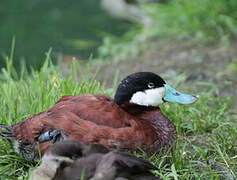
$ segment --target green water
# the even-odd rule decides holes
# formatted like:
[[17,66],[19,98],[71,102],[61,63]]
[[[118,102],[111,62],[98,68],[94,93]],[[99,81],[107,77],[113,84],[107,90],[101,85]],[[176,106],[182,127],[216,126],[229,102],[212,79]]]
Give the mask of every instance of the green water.
[[109,16],[100,9],[100,0],[17,0],[1,0],[0,5],[0,52],[2,56],[0,58],[0,66],[3,66],[3,56],[10,53],[11,41],[14,36],[16,40],[14,64],[18,65],[22,59],[27,62],[27,65],[32,65],[38,68],[45,56],[45,53],[51,46],[53,50],[53,54],[57,54],[62,53],[68,55],[79,56],[86,58],[92,54],[96,57],[96,48],[101,44],[103,37],[109,34],[119,36],[128,30],[130,25],[124,22],[110,18]]

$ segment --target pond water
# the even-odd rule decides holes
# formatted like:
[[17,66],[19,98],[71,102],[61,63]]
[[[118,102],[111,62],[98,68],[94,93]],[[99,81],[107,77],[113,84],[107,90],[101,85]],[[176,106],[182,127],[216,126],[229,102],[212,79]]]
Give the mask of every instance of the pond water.
[[106,34],[110,34],[118,36],[127,31],[130,25],[121,21],[113,19],[101,10],[99,0],[48,0],[1,0],[0,11],[0,54],[1,52],[0,66],[3,66],[3,56],[10,53],[11,41],[14,36],[16,40],[15,51],[15,64],[17,65],[23,59],[29,64],[37,67],[42,63],[45,57],[45,52],[49,50],[50,47],[52,47],[54,54],[62,54],[74,56],[79,56],[85,58],[85,59],[91,55],[96,56],[96,49],[101,43],[103,38]]

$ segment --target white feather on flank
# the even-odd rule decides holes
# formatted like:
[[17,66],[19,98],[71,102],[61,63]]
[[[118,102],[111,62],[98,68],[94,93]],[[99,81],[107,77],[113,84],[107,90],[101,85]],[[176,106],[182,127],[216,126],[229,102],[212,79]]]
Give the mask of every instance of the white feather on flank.
[[19,146],[19,142],[17,140],[13,140],[12,142],[14,150],[16,153],[20,154]]
[[163,87],[159,87],[161,88],[148,89],[143,92],[141,91],[139,91],[134,94],[133,95],[131,99],[130,98],[130,103],[132,103],[145,106],[157,106],[163,103],[164,102],[162,98],[164,97],[165,93],[165,88]]

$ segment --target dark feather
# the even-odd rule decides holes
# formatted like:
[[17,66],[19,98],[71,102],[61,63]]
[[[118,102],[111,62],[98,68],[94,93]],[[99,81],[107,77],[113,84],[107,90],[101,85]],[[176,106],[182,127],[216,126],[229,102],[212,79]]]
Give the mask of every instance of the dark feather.
[[[159,180],[159,178],[153,175],[149,170],[157,170],[157,167],[156,167],[147,161],[141,158],[138,158],[130,154],[118,151],[110,151],[106,148],[102,149],[102,145],[86,145],[78,142],[68,141],[64,141],[62,142],[58,142],[51,146],[44,156],[41,165],[33,172],[31,180],[39,180],[39,174],[44,177],[48,174],[52,175],[50,179],[53,180],[79,180],[82,176],[84,180],[90,180],[88,179],[99,180],[153,180]],[[44,167],[49,167],[50,165],[55,168],[56,167],[54,175],[51,174],[52,169]],[[74,160],[68,160],[68,156],[70,158],[74,156],[74,155],[79,156]],[[88,153],[83,154],[85,149],[89,149],[94,151],[85,151]],[[47,180],[42,178],[40,180]],[[107,152],[103,151],[106,150]]]
[[148,161],[141,158],[136,157],[131,155],[131,154],[125,152],[121,152],[117,151],[118,152],[110,152],[113,153],[109,156],[114,156],[115,160],[115,163],[116,161],[118,165],[124,168],[129,168],[134,169],[135,173],[137,171],[141,172],[145,172],[149,170],[157,170],[157,167],[148,162]]
[[0,139],[15,139],[15,137],[12,133],[11,130],[11,126],[6,125],[2,124],[0,124]]
[[[97,166],[96,171],[94,176],[99,180],[101,179],[102,180],[104,178],[98,178],[100,174],[105,174],[104,180],[105,178],[106,180],[106,175],[109,177],[122,177],[136,180],[141,177],[150,177],[155,179],[159,179],[158,178],[151,174],[149,170],[157,170],[157,167],[156,167],[147,161],[141,158],[138,158],[127,153],[116,151],[112,151],[102,156],[100,161],[98,165]],[[114,167],[115,171],[113,169]],[[110,174],[109,176],[107,175]],[[135,177],[137,178],[132,178]]]

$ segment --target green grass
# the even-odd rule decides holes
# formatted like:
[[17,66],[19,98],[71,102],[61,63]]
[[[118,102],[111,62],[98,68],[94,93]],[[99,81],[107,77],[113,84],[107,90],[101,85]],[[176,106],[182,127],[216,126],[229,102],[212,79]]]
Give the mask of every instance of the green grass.
[[169,169],[167,173],[167,163],[163,172],[167,175],[163,177],[166,179],[168,175],[173,176],[174,167],[178,178],[181,179],[230,179],[230,177],[237,178],[237,163],[236,159],[237,149],[237,143],[235,140],[237,137],[237,122],[228,112],[230,99],[224,99],[214,96],[209,93],[201,93],[198,102],[189,106],[183,106],[171,104],[165,104],[162,108],[166,115],[172,119],[175,124],[178,135],[177,141],[170,152],[166,153],[166,158],[162,155],[158,158],[158,162],[160,162],[159,158],[164,159],[164,162],[169,162]]
[[236,0],[231,0],[227,1],[223,0],[191,0],[193,1],[185,0],[171,0],[168,4],[153,5],[147,6],[147,10],[158,24],[157,29],[157,34],[160,36],[173,36],[178,37],[183,39],[185,38],[191,39],[189,38],[200,40],[205,42],[209,42],[215,40],[224,40],[228,38],[236,37],[237,33],[236,26],[237,28],[237,14],[234,8],[237,4]]
[[[6,69],[2,69],[0,76],[1,81],[0,86],[0,99],[1,103],[0,114],[0,123],[7,124],[14,124],[25,119],[31,115],[44,110],[48,108],[56,102],[62,95],[68,95],[90,93],[94,94],[97,93],[104,93],[100,86],[100,84],[93,79],[95,78],[80,74],[80,80],[78,81],[79,76],[75,68],[79,65],[73,64],[68,77],[63,77],[59,69],[51,64],[48,56],[46,61],[39,71],[32,70],[30,75],[23,66],[20,76],[18,77],[12,65],[12,61],[8,61]],[[27,169],[33,165],[28,163],[27,163],[21,158],[16,155],[11,148],[8,142],[0,140],[0,178],[7,179],[7,178],[11,179],[17,175],[19,175],[19,179],[24,179],[27,175]],[[23,168],[26,172],[22,172]]]
[[[159,152],[151,156],[145,154],[136,154],[142,156],[148,159],[160,169],[154,173],[159,175],[164,179],[228,179],[237,179],[237,140],[237,128],[236,115],[230,114],[229,110],[230,98],[223,99],[216,96],[211,92],[200,93],[200,98],[197,103],[189,106],[182,106],[174,104],[166,104],[162,105],[162,111],[173,121],[176,126],[178,136],[176,141],[170,149]],[[1,103],[0,114],[0,123],[11,124],[21,121],[33,114],[44,110],[50,107],[60,96],[65,95],[89,93],[100,93],[104,94],[107,91],[102,89],[99,83],[95,81],[93,77],[83,76],[76,71],[77,65],[73,64],[67,77],[63,77],[59,69],[51,64],[49,54],[46,61],[39,71],[33,71],[30,75],[23,66],[19,76],[17,76],[12,66],[11,61],[8,61],[6,69],[2,69],[0,76],[1,81],[0,86],[0,99]],[[9,143],[0,139],[0,179],[26,179],[28,176],[28,170],[36,165],[28,163],[20,157],[14,153]],[[78,82],[78,75],[80,79]]]
[[237,72],[237,60],[232,61],[228,66],[227,69],[228,71]]
[[101,59],[109,59],[128,60],[128,58],[136,57],[142,52],[148,49],[150,42],[155,41],[159,42],[162,39],[170,39],[185,43],[196,43],[200,44],[215,43],[221,43],[228,45],[231,40],[236,39],[237,35],[237,13],[236,9],[237,5],[237,1],[235,0],[168,0],[167,3],[148,3],[143,5],[142,8],[153,21],[153,25],[148,27],[134,26],[126,33],[121,37],[108,36],[104,38],[104,43],[99,47],[98,51]]

